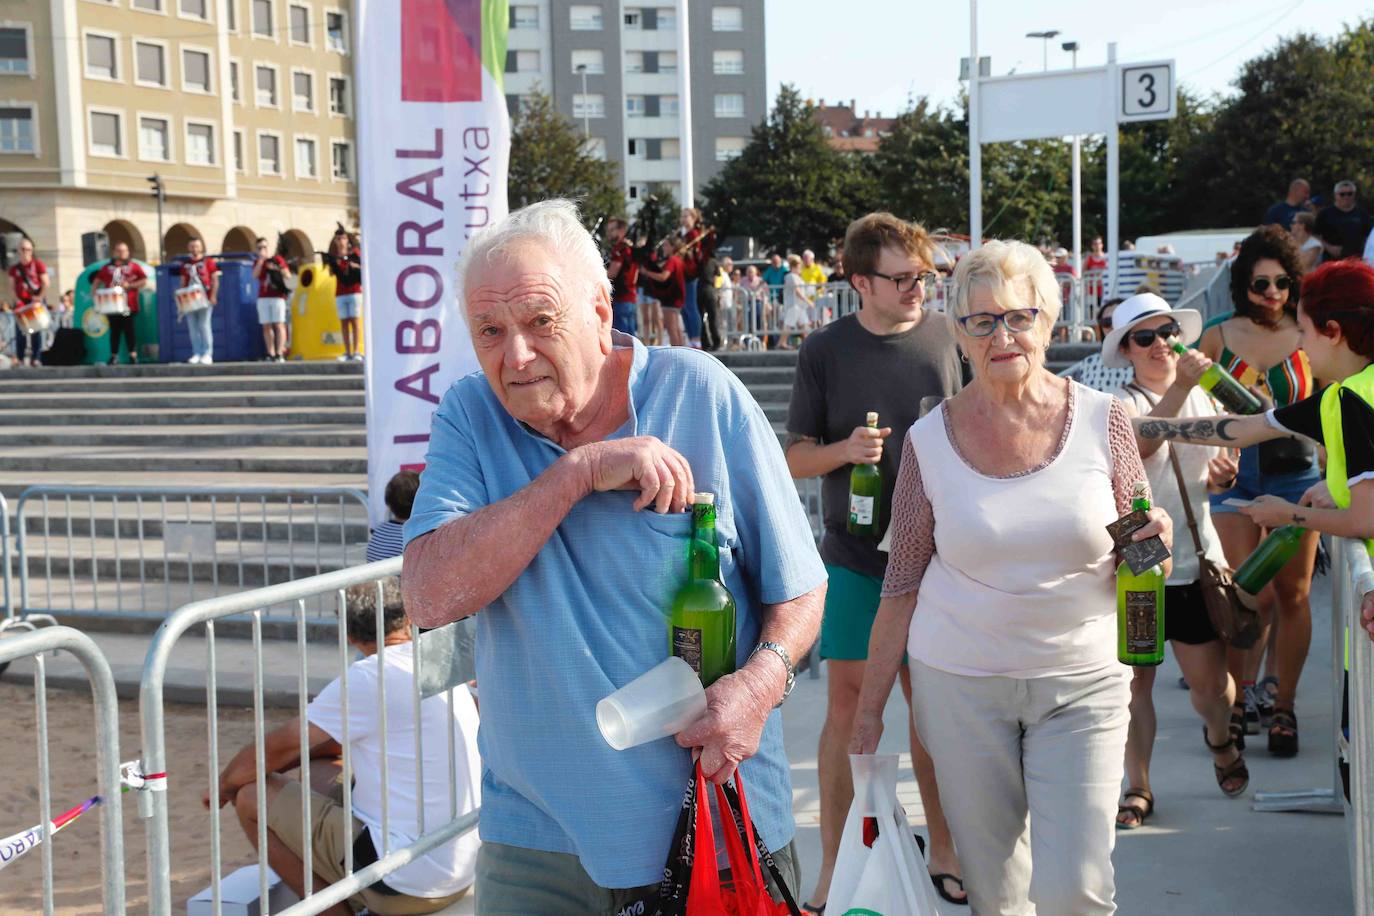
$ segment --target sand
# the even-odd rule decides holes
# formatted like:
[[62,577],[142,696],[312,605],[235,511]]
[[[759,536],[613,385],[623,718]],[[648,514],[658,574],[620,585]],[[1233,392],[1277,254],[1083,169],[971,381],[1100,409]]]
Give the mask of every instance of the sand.
[[[166,705],[166,746],[169,765],[169,828],[173,853],[172,900],[175,911],[184,911],[186,900],[210,884],[211,819],[200,798],[208,786],[206,713],[203,706]],[[35,709],[32,686],[1,683],[0,696],[0,771],[10,775],[0,800],[0,836],[8,836],[40,823]],[[55,816],[98,792],[92,702],[87,692],[48,689],[48,710],[52,808]],[[58,913],[97,914],[102,912],[99,808],[83,815],[54,838],[54,870],[55,906]],[[127,912],[147,912],[146,833],[133,792],[122,795]],[[42,856],[37,848],[0,872],[0,914],[42,912]],[[225,873],[257,860],[230,807],[221,811],[221,847]],[[252,737],[252,710],[221,707],[219,713],[219,747],[222,762]],[[139,757],[140,741],[136,702],[120,700],[120,760],[133,760]],[[267,710],[269,728],[291,715],[287,710]]]

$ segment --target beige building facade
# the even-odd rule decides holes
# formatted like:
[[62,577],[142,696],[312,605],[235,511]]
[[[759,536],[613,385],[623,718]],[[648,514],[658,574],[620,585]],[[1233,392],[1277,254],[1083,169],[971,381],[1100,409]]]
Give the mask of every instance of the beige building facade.
[[[357,218],[351,4],[346,0],[5,0],[0,6],[0,232],[20,232],[33,240],[39,257],[50,266],[57,289],[69,288],[83,269],[81,235],[97,230],[129,243],[134,255],[153,262],[183,253],[191,237],[201,238],[210,252],[251,250],[255,237],[284,234],[293,259],[305,259],[326,247],[338,221],[354,229]],[[157,174],[165,185],[161,236],[150,177]]]

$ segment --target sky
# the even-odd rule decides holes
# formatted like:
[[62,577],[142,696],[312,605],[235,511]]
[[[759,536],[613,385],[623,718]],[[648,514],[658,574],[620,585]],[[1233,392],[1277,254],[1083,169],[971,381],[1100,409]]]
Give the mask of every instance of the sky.
[[[1233,93],[1231,85],[1245,61],[1273,47],[1280,38],[1304,31],[1328,38],[1340,33],[1345,24],[1374,16],[1374,4],[1360,0],[1160,0],[1119,6],[1107,0],[981,0],[978,4],[979,56],[991,56],[992,75],[1042,70],[1042,40],[1025,38],[1026,32],[1059,30],[1062,34],[1049,43],[1049,69],[1070,67],[1070,55],[1058,46],[1069,39],[1079,41],[1078,66],[1105,64],[1108,42],[1116,41],[1118,62],[1175,59],[1178,82],[1205,95]],[[959,90],[959,60],[969,52],[969,8],[967,0],[848,0],[765,0],[768,86],[770,105],[781,83],[792,83],[813,102],[855,99],[858,109],[891,116],[906,107],[908,97],[926,95],[937,101],[953,101]]]

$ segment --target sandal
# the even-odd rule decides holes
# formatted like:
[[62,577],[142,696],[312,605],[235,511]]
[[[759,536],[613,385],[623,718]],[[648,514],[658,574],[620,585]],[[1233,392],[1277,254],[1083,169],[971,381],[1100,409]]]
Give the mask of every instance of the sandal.
[[[1154,808],[1154,798],[1149,789],[1131,788],[1123,794],[1123,804],[1119,805],[1116,825],[1117,829],[1131,830],[1144,826],[1147,819],[1152,815]],[[1128,803],[1131,798],[1137,798],[1145,802],[1144,809]],[[1122,820],[1122,815],[1129,815],[1135,818],[1134,823]]]
[[[932,883],[940,897],[947,902],[960,906],[969,906],[969,899],[962,878],[949,873],[930,874]],[[946,880],[956,882],[958,886],[957,891],[964,893],[964,897],[960,899],[953,896],[947,891],[944,883]],[[918,834],[913,834],[916,844],[923,860],[925,857],[926,847],[924,838]]]
[[801,906],[802,911],[817,916],[823,916],[826,908],[826,904],[815,905],[810,903],[803,903]]
[[1245,709],[1244,704],[1238,702],[1232,706],[1229,724],[1229,730],[1231,738],[1234,742],[1237,749],[1243,751],[1245,747]]
[[1275,676],[1266,676],[1255,685],[1254,696],[1261,726],[1267,728],[1271,727],[1279,681]]
[[[1236,759],[1229,764],[1222,766],[1214,764],[1214,770],[1218,786],[1226,796],[1234,798],[1244,793],[1248,787],[1249,781],[1249,772],[1242,754],[1238,750]],[[1225,751],[1235,746],[1234,739],[1230,739],[1218,745],[1214,745],[1209,741],[1205,724],[1203,730],[1204,743],[1213,754]],[[1228,790],[1225,784],[1229,781],[1235,779],[1242,780],[1238,786]]]
[[1292,708],[1276,706],[1271,719],[1271,725],[1268,738],[1268,750],[1274,756],[1289,758],[1296,756],[1299,748],[1297,719]]

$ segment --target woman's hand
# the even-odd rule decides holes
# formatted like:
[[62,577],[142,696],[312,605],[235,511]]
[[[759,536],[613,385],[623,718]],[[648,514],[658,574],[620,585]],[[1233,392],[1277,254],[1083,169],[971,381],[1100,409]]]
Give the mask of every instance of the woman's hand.
[[1300,506],[1276,496],[1268,495],[1261,495],[1254,500],[1250,506],[1243,507],[1238,510],[1260,526],[1273,529],[1287,524],[1301,524]]
[[1157,535],[1171,553],[1173,549],[1173,526],[1171,518],[1166,511],[1158,507],[1154,507],[1147,511],[1150,521],[1132,534],[1132,542],[1139,542]]
[[1337,508],[1331,495],[1326,481],[1322,480],[1308,489],[1299,500],[1299,505],[1322,509],[1332,509]]
[[1239,463],[1238,453],[1228,449],[1219,456],[1209,459],[1207,487],[1209,493],[1221,493],[1227,491],[1235,484],[1238,473]]
[[1172,385],[1182,390],[1189,390],[1199,382],[1203,374],[1213,365],[1213,361],[1199,350],[1189,349],[1178,357],[1175,368],[1175,379]]
[[884,729],[881,712],[875,713],[860,710],[855,717],[853,731],[848,750],[849,754],[875,754]]

